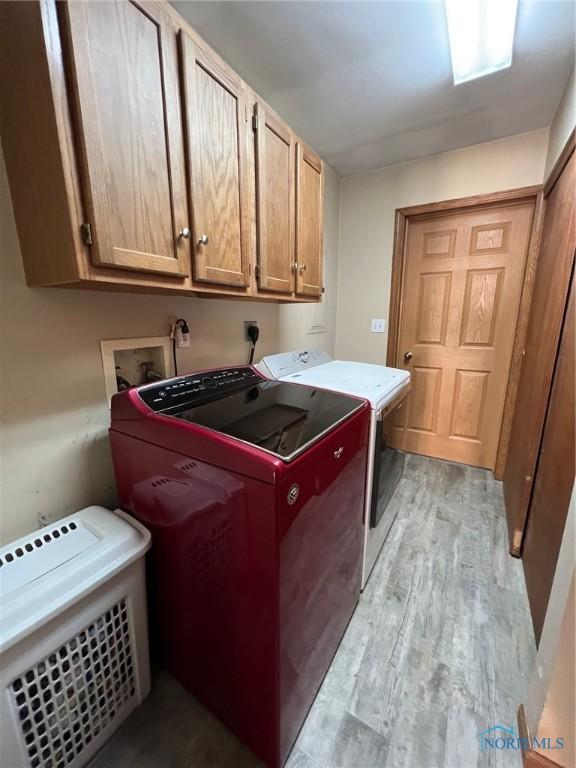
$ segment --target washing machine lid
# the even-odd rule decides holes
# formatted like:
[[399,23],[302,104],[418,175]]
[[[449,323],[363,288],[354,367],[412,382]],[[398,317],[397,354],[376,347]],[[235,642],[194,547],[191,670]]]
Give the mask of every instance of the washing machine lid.
[[[373,409],[380,409],[390,402],[409,383],[410,375],[408,371],[372,364],[335,360],[329,359],[321,363],[315,362],[322,358],[315,356],[309,358],[315,363],[310,366],[299,364],[297,358],[287,359],[283,362],[272,358],[285,358],[284,354],[263,358],[263,361],[270,370],[286,371],[280,378],[284,381],[329,389],[369,400]],[[287,353],[293,355],[298,353]]]
[[193,374],[137,390],[142,400],[158,413],[210,429],[261,449],[285,461],[290,461],[365,405],[362,400],[337,392],[266,379],[250,367],[236,369],[225,369]]

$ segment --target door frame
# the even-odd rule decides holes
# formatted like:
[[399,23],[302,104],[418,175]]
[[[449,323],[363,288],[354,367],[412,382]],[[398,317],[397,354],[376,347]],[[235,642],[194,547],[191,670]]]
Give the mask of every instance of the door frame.
[[539,250],[544,208],[542,184],[520,188],[400,208],[396,209],[395,218],[389,315],[389,328],[387,348],[387,366],[397,366],[400,322],[402,308],[406,253],[406,237],[409,224],[420,219],[485,208],[510,205],[515,203],[532,202],[534,207],[515,335],[494,472],[495,479],[501,480],[504,473],[527,328]]

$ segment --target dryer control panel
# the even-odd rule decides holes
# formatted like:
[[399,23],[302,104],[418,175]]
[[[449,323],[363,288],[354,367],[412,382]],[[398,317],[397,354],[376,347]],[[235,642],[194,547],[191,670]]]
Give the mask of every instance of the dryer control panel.
[[270,376],[275,379],[279,379],[295,373],[331,362],[333,358],[322,350],[314,349],[310,350],[301,350],[285,353],[281,353],[264,357],[257,367],[265,374]]
[[156,412],[169,411],[173,408],[191,407],[220,398],[261,381],[264,377],[252,368],[247,366],[238,368],[221,369],[192,374],[166,380],[157,384],[144,386],[138,390],[138,394],[145,404]]

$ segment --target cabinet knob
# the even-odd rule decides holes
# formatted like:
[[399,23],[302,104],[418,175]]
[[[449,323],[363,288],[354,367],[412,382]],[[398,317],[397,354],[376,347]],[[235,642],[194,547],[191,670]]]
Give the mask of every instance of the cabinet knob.
[[201,235],[197,241],[198,246],[199,245],[206,245],[209,243],[209,239],[208,235],[204,234],[202,235]]
[[345,447],[341,446],[336,450],[334,451],[334,455],[333,453],[335,459],[340,459],[340,458],[342,455]]
[[191,231],[189,227],[183,227],[179,233],[179,238],[189,239],[191,235]]
[[409,351],[404,353],[404,360],[407,361],[411,360],[413,356],[413,353]]
[[292,272],[296,272],[298,270],[298,266],[299,266],[297,262],[294,262],[291,266],[291,270]]
[[307,265],[305,264],[299,266],[299,273],[302,274],[305,270],[306,272]]

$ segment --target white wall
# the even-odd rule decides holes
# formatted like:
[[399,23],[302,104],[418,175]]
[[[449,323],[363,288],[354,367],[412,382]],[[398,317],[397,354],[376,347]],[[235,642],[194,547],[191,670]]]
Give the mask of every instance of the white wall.
[[[333,355],[336,331],[336,308],[339,204],[339,176],[330,168],[325,165],[324,216],[324,282],[325,292],[321,304],[291,305],[282,305],[279,309],[279,336],[278,343],[279,351],[288,351],[307,348],[319,348]],[[319,333],[310,331],[319,327],[326,328],[325,332]]]
[[[575,704],[576,664],[575,654],[576,646],[576,574],[573,568],[570,590],[559,635],[558,644],[551,678],[537,732],[538,741],[563,737],[565,741],[564,749],[555,756],[555,762],[563,768],[573,768],[576,764],[576,708]],[[537,749],[547,757],[550,753],[545,750]]]
[[338,310],[336,338],[336,354],[338,358],[378,363],[385,363],[387,334],[370,334],[370,318],[388,318],[395,209],[403,207],[542,183],[548,140],[548,129],[540,129],[500,140],[480,144],[369,172],[342,178],[340,185],[340,247],[337,300]]
[[576,123],[576,69],[574,69],[569,78],[564,92],[550,129],[550,137],[547,154],[545,172],[545,177],[547,177],[554,165]]
[[[525,707],[527,720],[531,733],[539,737],[573,736],[574,713],[574,598],[576,519],[576,485],[571,500],[537,655],[535,668],[530,683]],[[567,768],[573,764],[574,744],[572,740],[571,755],[567,751],[554,759]]]

